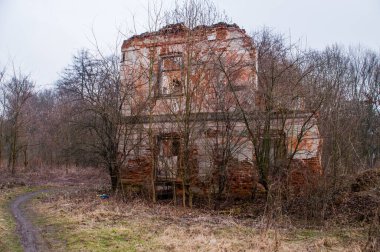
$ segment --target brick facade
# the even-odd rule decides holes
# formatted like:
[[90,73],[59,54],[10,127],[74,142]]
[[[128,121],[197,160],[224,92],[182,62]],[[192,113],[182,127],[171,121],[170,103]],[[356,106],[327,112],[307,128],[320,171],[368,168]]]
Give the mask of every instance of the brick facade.
[[[256,71],[257,67],[256,52],[250,37],[236,25],[221,23],[210,26],[200,26],[190,30],[182,24],[169,25],[156,32],[146,33],[132,37],[123,43],[122,50],[121,77],[125,88],[121,91],[130,94],[129,102],[124,104],[123,111],[127,124],[126,128],[127,146],[120,147],[128,150],[127,162],[122,171],[122,180],[125,185],[137,187],[144,191],[151,191],[153,184],[157,191],[176,187],[177,192],[181,191],[181,185],[189,186],[194,193],[204,196],[217,193],[223,187],[223,194],[239,197],[249,197],[258,183],[258,175],[254,165],[254,148],[247,132],[243,116],[239,111],[239,106],[244,108],[249,118],[254,118],[260,109]],[[281,131],[279,135],[283,136],[284,151],[287,155],[297,148],[294,159],[302,161],[304,165],[302,169],[309,169],[316,174],[321,172],[320,161],[320,147],[321,143],[317,126],[313,124],[316,119],[310,120],[308,129],[301,142],[297,144],[297,135],[302,130],[308,114],[305,110],[290,114],[281,124],[278,118],[273,118],[271,131],[276,132]]]

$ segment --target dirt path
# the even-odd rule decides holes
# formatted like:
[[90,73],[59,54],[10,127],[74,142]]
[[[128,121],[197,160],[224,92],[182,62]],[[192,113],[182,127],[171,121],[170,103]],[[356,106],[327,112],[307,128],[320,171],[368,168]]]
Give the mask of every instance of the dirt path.
[[26,210],[26,203],[39,194],[49,191],[50,190],[40,190],[38,191],[24,194],[18,197],[11,202],[11,209],[12,213],[16,220],[17,224],[17,231],[19,235],[21,242],[25,252],[49,251],[47,245],[41,236],[39,231],[32,223],[28,214]]

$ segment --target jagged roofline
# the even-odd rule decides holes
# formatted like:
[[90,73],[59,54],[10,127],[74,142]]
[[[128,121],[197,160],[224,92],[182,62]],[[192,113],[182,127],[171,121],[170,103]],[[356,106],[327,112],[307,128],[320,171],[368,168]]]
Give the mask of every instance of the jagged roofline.
[[137,35],[135,35],[131,37],[126,40],[124,40],[122,48],[124,48],[126,44],[130,43],[134,40],[136,39],[140,39],[155,36],[164,35],[175,34],[191,30],[191,31],[210,30],[218,28],[232,28],[236,30],[238,30],[244,34],[246,34],[245,30],[240,28],[237,24],[233,23],[234,24],[229,24],[224,22],[220,22],[215,24],[209,25],[201,25],[197,26],[192,29],[190,29],[183,23],[170,24],[163,27],[157,31],[151,32],[147,32]]

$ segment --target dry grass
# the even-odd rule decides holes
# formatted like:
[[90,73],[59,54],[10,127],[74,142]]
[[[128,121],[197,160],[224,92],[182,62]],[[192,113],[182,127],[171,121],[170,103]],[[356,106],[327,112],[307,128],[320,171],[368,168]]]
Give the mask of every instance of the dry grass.
[[89,190],[73,189],[68,191],[46,195],[33,203],[36,214],[44,217],[37,222],[47,230],[45,236],[50,242],[54,251],[359,251],[365,238],[362,229],[333,229],[321,230],[296,228],[291,226],[279,229],[264,229],[262,221],[250,219],[238,219],[234,217],[201,210],[193,210],[162,204],[152,205],[142,201],[135,201],[123,203],[115,199],[102,200],[96,196],[97,190]]
[[43,186],[89,186],[98,184],[108,185],[109,179],[106,171],[99,168],[87,167],[65,166],[56,166],[52,167],[46,166],[42,166],[31,169],[17,168],[14,176],[11,174],[8,169],[0,166],[0,190],[2,185],[14,184],[14,185]]
[[17,235],[15,221],[10,210],[10,203],[16,196],[40,187],[37,186],[77,185],[86,186],[94,184],[104,184],[107,188],[107,178],[102,171],[91,169],[80,169],[76,167],[57,167],[53,168],[47,167],[43,167],[36,169],[30,169],[26,170],[18,169],[15,175],[11,175],[9,171],[3,167],[0,167],[0,247],[0,251],[8,252],[23,251]]
[[5,197],[0,197],[1,208],[0,209],[0,251],[7,251],[2,248],[16,248],[8,251],[18,251],[19,247],[14,231],[14,223],[6,208],[9,197],[26,190],[18,187],[7,188],[24,183],[28,185],[48,185],[57,188],[31,202],[29,210],[35,218],[35,224],[42,229],[44,238],[48,241],[51,251],[360,251],[366,245],[368,229],[362,228],[342,228],[342,226],[314,227],[295,226],[291,219],[283,216],[280,222],[271,220],[271,226],[263,218],[251,218],[255,209],[240,205],[221,212],[217,212],[204,209],[188,209],[166,203],[152,204],[146,201],[138,200],[123,202],[115,197],[105,200],[100,199],[97,195],[109,191],[109,186],[106,174],[98,170],[91,169],[65,168],[45,169],[22,172],[15,178],[4,172],[0,182],[3,186],[1,192]]

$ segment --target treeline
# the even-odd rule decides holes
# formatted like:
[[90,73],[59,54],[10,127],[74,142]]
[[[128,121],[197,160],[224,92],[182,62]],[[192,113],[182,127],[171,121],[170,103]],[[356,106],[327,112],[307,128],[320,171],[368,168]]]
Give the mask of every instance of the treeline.
[[322,83],[319,92],[326,92],[325,98],[321,107],[319,121],[320,128],[323,141],[323,166],[326,172],[330,174],[335,178],[339,175],[344,174],[354,173],[361,169],[372,168],[379,165],[380,145],[380,64],[379,53],[359,47],[355,48],[351,48],[347,50],[338,46],[332,46],[317,54],[317,59],[322,61],[325,68],[325,77],[318,82],[317,90]]
[[31,77],[23,74],[14,72],[9,75],[7,71],[3,69],[1,83],[1,101],[2,109],[0,125],[1,133],[0,143],[1,165],[14,173],[17,168],[32,169],[47,166],[55,166],[78,165],[84,166],[97,164],[93,157],[94,157],[86,147],[82,139],[84,136],[72,122],[73,116],[73,105],[72,101],[65,99],[58,89],[36,91],[34,83]]
[[[37,92],[31,77],[5,69],[1,73],[1,102],[0,135],[0,157],[2,166],[14,172],[17,166],[32,169],[41,166],[102,166],[108,168],[110,175],[117,176],[118,170],[124,161],[120,160],[119,149],[122,140],[119,126],[122,122],[122,104],[124,100],[119,74],[119,58],[115,55],[103,57],[92,54],[87,50],[82,50],[74,57],[72,62],[62,74],[54,89]],[[347,49],[334,45],[322,51],[308,51],[309,59],[315,67],[307,78],[319,77],[315,80],[308,82],[311,96],[306,98],[306,106],[313,107],[312,102],[320,102],[318,113],[318,124],[323,141],[322,158],[324,172],[334,178],[344,174],[349,174],[379,165],[380,151],[380,56],[378,52],[359,47]],[[261,64],[259,57],[259,66],[263,67],[266,63]],[[265,34],[269,36],[279,37],[272,34]]]

